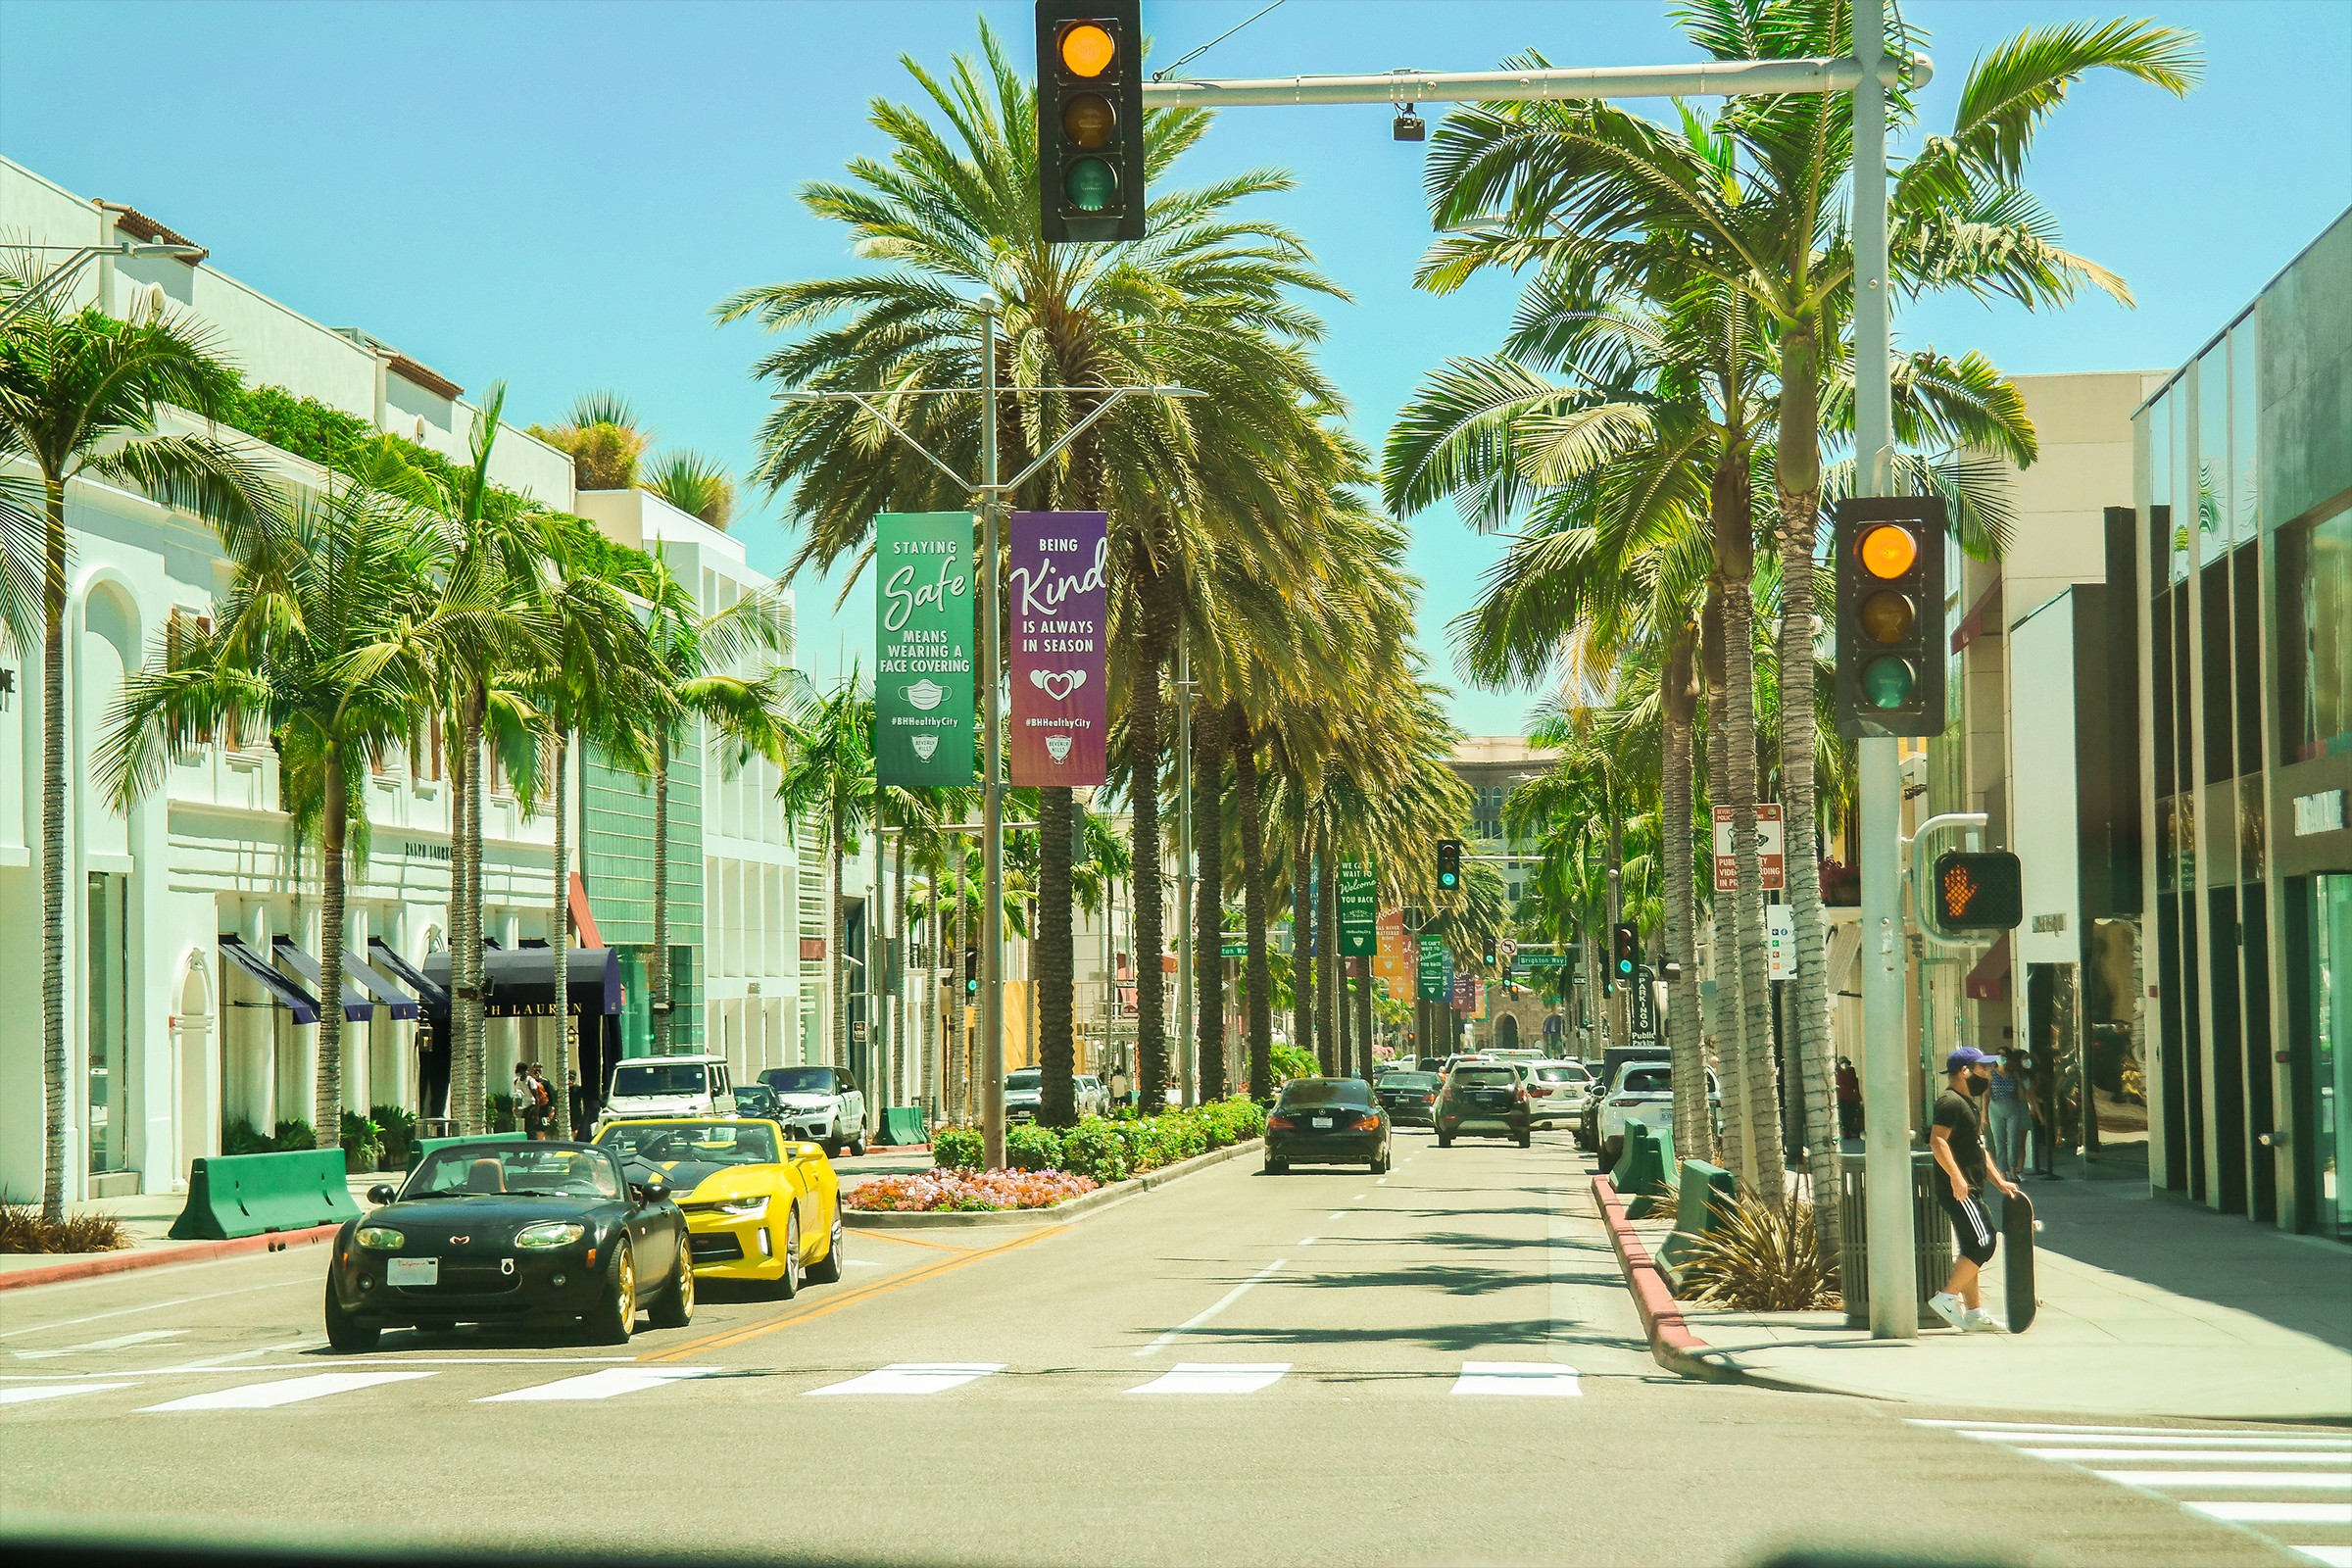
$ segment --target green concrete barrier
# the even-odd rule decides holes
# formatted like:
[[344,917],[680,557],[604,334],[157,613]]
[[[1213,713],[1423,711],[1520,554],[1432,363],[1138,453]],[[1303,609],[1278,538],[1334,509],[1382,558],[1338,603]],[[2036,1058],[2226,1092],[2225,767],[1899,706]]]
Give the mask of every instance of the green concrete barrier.
[[1674,1159],[1670,1133],[1654,1133],[1644,1121],[1630,1118],[1625,1126],[1621,1155],[1609,1178],[1619,1193],[1628,1199],[1627,1218],[1643,1218],[1661,1205],[1657,1194],[1666,1187]]
[[356,1217],[359,1211],[350,1195],[345,1152],[339,1148],[201,1158],[193,1162],[186,1204],[167,1234],[173,1240],[234,1240],[273,1232],[305,1229]]
[[407,1168],[412,1172],[418,1166],[429,1152],[449,1145],[478,1143],[508,1143],[527,1141],[527,1134],[520,1132],[511,1132],[416,1140],[413,1143]]
[[906,1146],[926,1144],[929,1135],[922,1106],[885,1106],[877,1143],[886,1146]]
[[1699,1160],[1689,1159],[1682,1162],[1675,1230],[1657,1250],[1657,1262],[1671,1289],[1679,1293],[1683,1273],[1700,1239],[1712,1233],[1720,1218],[1738,1207],[1737,1179],[1728,1171]]

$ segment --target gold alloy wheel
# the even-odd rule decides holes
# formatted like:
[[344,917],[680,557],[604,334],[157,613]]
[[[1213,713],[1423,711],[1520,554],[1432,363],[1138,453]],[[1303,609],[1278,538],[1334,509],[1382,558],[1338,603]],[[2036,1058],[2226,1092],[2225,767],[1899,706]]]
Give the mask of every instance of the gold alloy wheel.
[[617,1321],[612,1327],[624,1341],[633,1331],[636,1309],[632,1250],[623,1243],[618,1251],[614,1297]]

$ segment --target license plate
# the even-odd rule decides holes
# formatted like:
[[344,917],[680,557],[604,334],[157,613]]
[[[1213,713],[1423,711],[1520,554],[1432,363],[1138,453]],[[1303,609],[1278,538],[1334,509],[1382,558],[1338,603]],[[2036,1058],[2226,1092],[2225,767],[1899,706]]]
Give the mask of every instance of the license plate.
[[387,1262],[387,1284],[395,1286],[430,1286],[437,1285],[439,1258],[395,1258]]
[[1330,1129],[1334,1124],[1332,1117],[1311,1117],[1310,1126],[1315,1129],[1322,1130]]

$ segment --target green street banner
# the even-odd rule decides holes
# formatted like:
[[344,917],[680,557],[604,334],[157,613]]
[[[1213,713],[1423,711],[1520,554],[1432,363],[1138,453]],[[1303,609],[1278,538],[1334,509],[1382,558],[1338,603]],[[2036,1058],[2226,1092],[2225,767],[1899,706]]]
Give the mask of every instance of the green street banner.
[[1337,895],[1340,934],[1339,954],[1346,957],[1372,957],[1376,953],[1377,905],[1375,872],[1350,859],[1343,862],[1338,873]]
[[1449,997],[1452,979],[1450,957],[1443,939],[1435,936],[1424,936],[1420,939],[1418,982],[1418,993],[1421,1000],[1434,1002],[1445,1001]]
[[969,786],[974,780],[974,613],[972,588],[972,514],[959,513],[883,514],[876,517],[876,599],[875,764],[879,784],[907,787]]

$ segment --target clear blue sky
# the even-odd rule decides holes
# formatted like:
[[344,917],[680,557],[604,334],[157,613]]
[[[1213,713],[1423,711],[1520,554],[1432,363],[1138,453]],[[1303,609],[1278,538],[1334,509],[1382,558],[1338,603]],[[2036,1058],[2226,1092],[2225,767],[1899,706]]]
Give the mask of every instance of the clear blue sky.
[[[585,387],[622,389],[667,442],[712,451],[742,469],[766,404],[746,373],[762,341],[752,327],[713,328],[710,306],[741,286],[847,270],[842,234],[802,212],[796,189],[879,147],[866,103],[908,93],[901,53],[937,67],[974,45],[977,14],[1027,57],[1031,7],[1017,3],[577,4],[75,3],[0,0],[0,152],[77,191],[132,204],[212,248],[218,265],[320,320],[361,325],[472,388],[505,376],[519,419],[550,419]],[[2098,1],[1913,0],[1938,66],[1924,122],[1944,125],[1970,61],[1998,38],[2055,18],[2151,15],[2203,35],[2207,83],[2185,103],[2121,80],[2087,82],[2042,134],[2028,179],[2061,219],[2071,247],[2124,273],[2140,302],[2130,312],[2094,296],[2057,316],[1949,302],[1907,313],[1897,329],[1950,352],[1981,348],[2012,373],[2176,366],[2352,200],[2352,0]],[[1188,183],[1269,163],[1296,172],[1298,189],[1268,202],[1355,301],[1329,309],[1328,362],[1374,449],[1420,374],[1444,358],[1492,348],[1510,296],[1490,286],[1440,302],[1410,289],[1411,267],[1428,239],[1419,148],[1391,141],[1385,107],[1230,111],[1178,173]],[[1638,64],[1693,58],[1653,0],[1292,0],[1191,66],[1188,74],[1245,75],[1482,68],[1530,47],[1562,64]],[[1414,567],[1427,583],[1420,631],[1447,672],[1443,624],[1469,605],[1497,546],[1434,512],[1415,519]],[[871,642],[864,584],[835,618],[834,584],[801,583],[803,662],[822,679]],[[1264,0],[1146,0],[1158,59],[1173,58],[1240,21]],[[1471,733],[1516,732],[1528,695],[1460,693],[1455,717]],[[756,499],[737,527],[757,564],[778,567],[787,552],[778,504]]]

